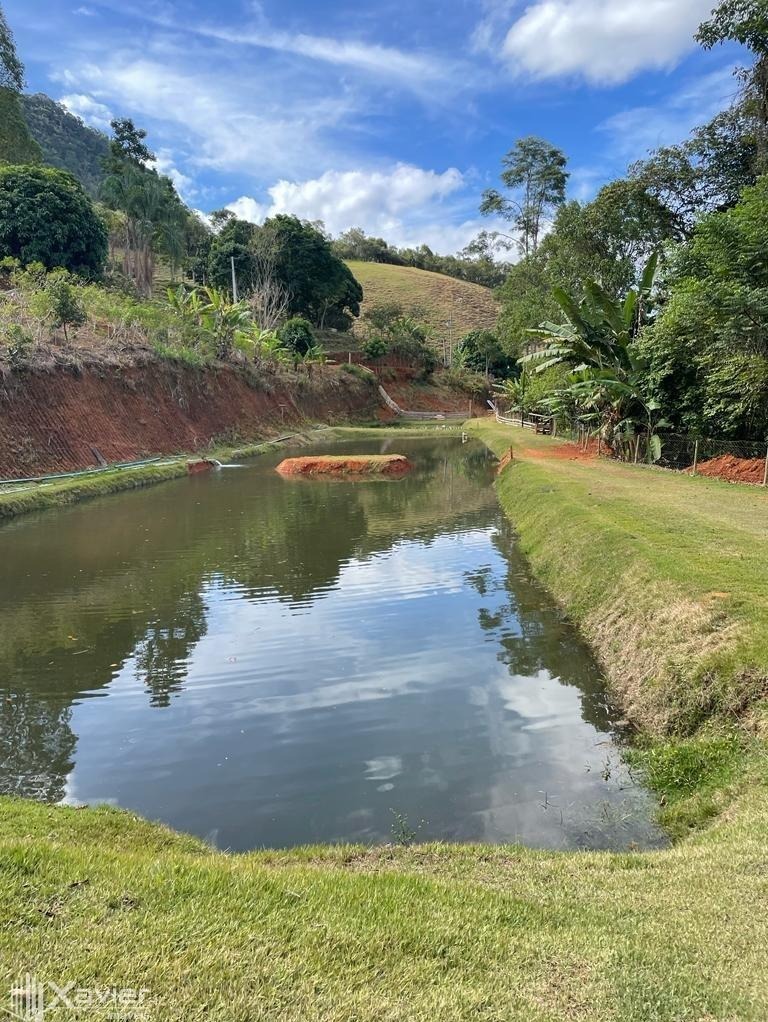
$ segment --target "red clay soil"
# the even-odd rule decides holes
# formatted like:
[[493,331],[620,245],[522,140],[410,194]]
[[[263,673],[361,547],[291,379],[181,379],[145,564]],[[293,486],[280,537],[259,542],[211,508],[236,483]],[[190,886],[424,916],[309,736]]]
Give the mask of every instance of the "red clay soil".
[[332,476],[337,477],[354,475],[401,476],[411,469],[412,465],[404,455],[346,456],[318,456],[298,457],[286,459],[277,466],[277,472],[287,476]]
[[280,435],[317,422],[340,422],[373,418],[378,402],[374,389],[367,383],[330,367],[315,367],[311,378],[273,376],[256,381],[241,371],[224,367],[202,371],[161,361],[125,367],[90,367],[78,373],[61,367],[51,371],[28,370],[5,378],[0,384],[0,478],[15,478],[81,469],[96,465],[100,457],[112,463],[206,448],[212,442]]
[[765,458],[749,459],[743,459],[730,455],[723,455],[700,464],[697,468],[697,473],[708,477],[719,478],[735,482],[743,482],[757,484],[762,484],[765,476]]
[[533,459],[548,459],[592,462],[598,457],[597,440],[590,440],[585,450],[582,445],[568,442],[555,446],[543,446],[539,448],[533,448],[521,449],[519,453],[523,457]]

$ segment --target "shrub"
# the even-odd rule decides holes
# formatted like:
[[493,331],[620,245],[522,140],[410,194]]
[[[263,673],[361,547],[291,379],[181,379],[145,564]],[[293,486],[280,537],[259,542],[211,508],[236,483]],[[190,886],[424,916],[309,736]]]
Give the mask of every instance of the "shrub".
[[65,340],[69,341],[67,329],[68,325],[76,329],[85,323],[87,319],[85,308],[76,290],[64,276],[55,276],[48,282],[47,289],[50,300],[51,313],[54,328],[63,327]]
[[461,391],[476,400],[483,400],[488,392],[488,383],[484,376],[473,371],[454,367],[443,371],[440,375],[440,381],[453,388]]
[[387,354],[389,350],[389,345],[386,339],[379,335],[373,335],[364,341],[361,347],[362,352],[370,359],[373,360],[381,358]]
[[303,356],[315,347],[315,339],[311,323],[302,317],[292,317],[283,324],[278,331],[278,337],[284,345],[299,356]]
[[371,371],[362,366],[355,363],[343,363],[340,368],[344,372],[356,378],[371,384],[375,383],[375,377]]
[[0,257],[18,258],[24,265],[38,261],[47,269],[61,267],[85,277],[98,277],[103,270],[107,253],[107,230],[82,187],[72,175],[54,168],[31,166],[0,166]]

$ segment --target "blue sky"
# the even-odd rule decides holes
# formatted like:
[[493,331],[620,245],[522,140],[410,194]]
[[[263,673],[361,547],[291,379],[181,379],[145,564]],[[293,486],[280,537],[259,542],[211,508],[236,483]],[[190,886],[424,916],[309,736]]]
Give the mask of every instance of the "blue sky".
[[204,212],[227,205],[253,220],[281,210],[324,221],[333,234],[355,225],[397,244],[427,243],[440,252],[456,251],[489,222],[476,213],[481,191],[497,182],[500,159],[519,136],[537,133],[564,149],[570,159],[570,197],[584,199],[655,145],[676,141],[729,102],[736,91],[731,69],[743,56],[735,47],[704,54],[691,38],[715,0],[366,0],[217,0],[2,0],[27,70],[29,89],[48,93],[94,126],[107,129],[111,116],[130,116],[147,130],[162,171],[170,173],[187,202]]

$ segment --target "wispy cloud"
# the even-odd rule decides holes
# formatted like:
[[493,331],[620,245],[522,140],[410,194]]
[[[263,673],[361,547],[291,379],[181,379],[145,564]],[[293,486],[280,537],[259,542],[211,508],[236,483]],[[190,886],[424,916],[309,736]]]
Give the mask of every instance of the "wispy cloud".
[[89,101],[93,106],[111,106],[163,125],[167,148],[183,154],[191,165],[270,176],[301,171],[309,162],[328,166],[337,154],[324,136],[327,130],[339,127],[355,108],[344,94],[328,98],[302,93],[281,96],[277,76],[257,78],[239,74],[193,72],[156,59],[138,58],[131,52],[111,54],[108,61],[65,70],[56,77],[68,87],[77,89],[80,112]]
[[598,130],[609,137],[611,151],[614,156],[627,160],[638,159],[654,148],[680,142],[698,125],[703,124],[734,100],[737,89],[732,66],[728,66],[688,82],[675,93],[656,104],[632,107],[613,115],[598,126]]
[[279,52],[295,54],[313,60],[338,66],[353,68],[380,77],[385,77],[392,86],[409,91],[423,91],[425,87],[439,81],[449,81],[455,70],[456,62],[425,53],[410,52],[391,47],[358,40],[348,40],[301,33],[294,34],[261,28],[234,31],[226,28],[199,25],[192,28],[196,34],[228,43],[267,49]]

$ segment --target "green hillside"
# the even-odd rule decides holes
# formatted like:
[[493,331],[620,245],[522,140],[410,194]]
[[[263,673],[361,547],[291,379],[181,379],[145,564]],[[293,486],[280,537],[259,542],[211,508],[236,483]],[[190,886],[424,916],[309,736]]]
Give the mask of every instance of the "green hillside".
[[473,329],[491,329],[495,326],[498,314],[498,306],[492,290],[441,274],[403,266],[349,260],[348,265],[364,289],[363,315],[370,306],[392,303],[399,303],[408,311],[421,312],[423,320],[431,327],[433,342],[451,338],[456,341]]
[[108,152],[108,139],[100,132],[90,128],[47,95],[38,94],[20,96],[23,117],[26,121],[30,134],[40,147],[45,163],[70,172],[80,181],[91,196],[96,196],[103,176],[101,162]]

